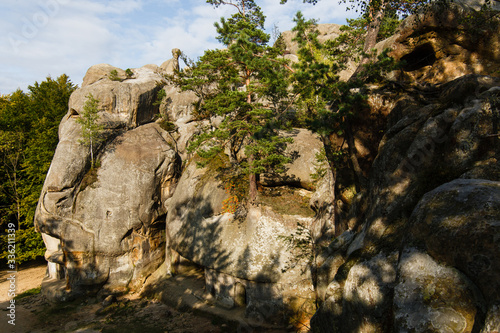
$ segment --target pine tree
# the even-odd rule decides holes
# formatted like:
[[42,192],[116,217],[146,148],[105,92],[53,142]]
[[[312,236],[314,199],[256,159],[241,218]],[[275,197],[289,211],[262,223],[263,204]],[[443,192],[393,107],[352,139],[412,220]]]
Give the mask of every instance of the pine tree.
[[[189,70],[178,72],[169,79],[182,89],[194,91],[200,99],[196,107],[197,116],[201,119],[213,120],[215,116],[222,120],[218,126],[209,125],[191,144],[190,149],[205,159],[212,158],[226,149],[230,151],[231,160],[249,177],[249,191],[248,200],[251,205],[256,202],[258,175],[265,173],[279,173],[284,171],[284,165],[291,160],[284,154],[286,143],[291,141],[280,136],[278,130],[282,126],[287,107],[283,101],[287,99],[287,71],[285,61],[279,57],[280,51],[268,45],[270,36],[264,32],[264,15],[254,1],[247,0],[229,1],[221,1],[207,0],[213,6],[230,5],[237,10],[229,19],[222,18],[215,25],[218,34],[217,39],[227,48],[220,50],[208,50],[196,63],[192,63]],[[239,153],[243,148],[246,158],[242,159]]]
[[[383,77],[383,73],[393,69],[395,64],[393,59],[384,52],[378,57],[376,62],[363,66],[362,74],[353,79],[346,81],[340,80],[339,74],[346,66],[349,61],[359,59],[362,52],[362,33],[357,26],[358,20],[351,21],[352,26],[342,28],[343,32],[338,38],[321,43],[317,39],[319,33],[316,28],[316,21],[305,19],[299,11],[294,19],[296,26],[292,29],[297,33],[294,39],[299,45],[298,56],[300,61],[292,66],[295,71],[291,77],[294,92],[298,95],[297,104],[303,115],[305,126],[319,135],[323,143],[326,157],[333,175],[333,180],[330,191],[332,197],[331,202],[335,205],[335,193],[338,168],[348,162],[349,168],[353,173],[354,182],[358,191],[366,185],[364,175],[358,162],[351,122],[360,108],[364,107],[366,98],[364,94],[366,84],[375,82]],[[347,150],[337,146],[331,139],[335,136],[344,137],[347,144]]]

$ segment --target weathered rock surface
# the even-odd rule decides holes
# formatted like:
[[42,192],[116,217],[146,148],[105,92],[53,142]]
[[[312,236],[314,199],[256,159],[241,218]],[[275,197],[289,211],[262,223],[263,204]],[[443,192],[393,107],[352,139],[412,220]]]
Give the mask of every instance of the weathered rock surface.
[[[486,310],[498,301],[496,282],[490,280],[499,275],[492,255],[496,257],[500,199],[498,195],[499,177],[497,161],[499,154],[496,119],[497,101],[500,82],[494,78],[469,75],[416,95],[412,92],[398,93],[388,118],[388,127],[380,143],[378,153],[370,172],[370,184],[362,199],[364,204],[354,212],[356,221],[349,225],[357,234],[345,251],[345,246],[331,254],[319,271],[324,276],[319,278],[320,296],[324,298],[324,303],[313,319],[314,326],[325,332],[338,330],[347,332],[358,331],[353,325],[344,325],[345,316],[354,316],[359,319],[368,318],[366,329],[379,331],[396,324],[403,331],[416,327],[416,331],[440,331],[453,324],[452,331],[469,332],[475,324],[481,326]],[[364,305],[352,307],[347,280],[353,279],[352,283],[361,287],[366,279],[349,273],[361,262],[364,266],[382,254],[402,251],[405,243],[421,248],[421,257],[428,261],[425,284],[446,285],[439,290],[441,299],[450,295],[448,305],[439,310],[437,304],[422,301],[422,290],[417,287],[406,288],[405,282],[424,283],[417,275],[411,276],[414,266],[408,256],[398,259],[398,289],[378,278],[370,290],[385,290],[383,303],[388,312],[387,317],[374,317],[381,304],[370,304],[371,298],[355,303]],[[408,295],[392,299],[394,290],[408,290]],[[408,317],[413,310],[428,314],[424,317]],[[417,104],[414,97],[419,95],[428,102]],[[441,187],[435,188],[456,178],[461,178]],[[407,301],[419,309],[410,309]],[[370,269],[371,273],[377,276],[376,269]],[[464,276],[455,274],[458,269]],[[413,303],[404,297],[415,299]],[[387,306],[393,302],[394,308]]]
[[[204,268],[206,288],[222,307],[246,306],[246,317],[273,322],[285,312],[313,306],[313,290],[321,304],[311,322],[313,332],[498,332],[500,328],[500,261],[500,168],[499,121],[500,79],[485,74],[499,74],[498,30],[484,31],[466,37],[458,33],[465,7],[459,3],[450,10],[408,18],[396,34],[377,47],[391,46],[394,57],[407,60],[407,67],[391,78],[403,80],[369,88],[368,108],[352,124],[356,127],[355,146],[367,184],[355,196],[335,198],[330,190],[337,185],[329,172],[318,182],[312,178],[322,142],[307,130],[295,130],[289,152],[297,151],[298,158],[290,164],[287,175],[280,179],[263,177],[261,186],[300,186],[315,213],[315,217],[277,213],[279,207],[263,200],[259,206],[233,211],[235,196],[228,188],[234,175],[225,169],[224,160],[200,169],[187,151],[190,140],[204,125],[193,113],[196,96],[168,85],[163,88],[167,96],[159,107],[155,102],[162,74],[178,65],[175,57],[161,66],[149,65],[133,70],[133,78],[126,78],[126,72],[106,64],[90,68],[82,86],[71,97],[68,114],[61,122],[59,143],[36,211],[36,224],[46,242],[50,278],[44,284],[44,293],[52,299],[64,299],[87,290],[139,288],[146,278],[161,280],[176,272],[179,256]],[[106,141],[97,149],[101,167],[93,174],[89,172],[89,151],[79,143],[81,129],[74,119],[80,115],[88,93],[100,100],[99,108]],[[284,240],[296,231],[298,221],[309,227],[311,239],[321,245],[337,236],[314,260],[312,270]],[[338,35],[338,26],[320,26],[322,39]],[[120,80],[112,81],[108,74],[115,69]],[[331,141],[341,143],[343,139],[332,136]],[[337,181],[345,177],[339,169]],[[293,54],[295,45],[287,49]]]
[[285,153],[292,158],[292,162],[286,165],[286,172],[282,175],[276,175],[272,177],[262,177],[261,183],[265,186],[290,185],[311,190],[316,188],[316,180],[311,176],[316,173],[319,163],[316,155],[322,152],[323,145],[318,136],[314,134],[310,131],[305,129],[294,129],[287,132],[283,133],[285,137],[292,138],[293,142],[288,144]]
[[[287,297],[310,296],[311,286],[303,272],[308,270],[304,262],[294,262],[294,258],[285,242],[281,237],[288,236],[296,229],[297,222],[308,223],[310,218],[295,216],[284,216],[274,212],[268,207],[259,207],[251,208],[243,219],[237,219],[235,214],[225,212],[224,204],[229,195],[218,171],[209,167],[201,169],[192,161],[184,171],[177,186],[181,191],[176,191],[172,198],[168,200],[166,225],[168,241],[167,254],[172,249],[188,260],[206,268],[207,288],[216,294],[228,306],[233,306],[241,292],[237,292],[237,288],[243,288],[246,298],[247,314],[273,316],[282,310]],[[287,267],[293,262],[293,267]]]
[[[299,48],[298,43],[291,40],[295,37],[296,33],[291,31],[287,31],[280,33],[286,46],[285,53],[289,53],[284,56],[293,62],[297,62],[298,60],[297,53]],[[317,29],[319,33],[317,38],[321,42],[328,40],[335,39],[342,33],[340,29],[342,25],[334,24],[318,24]],[[347,68],[339,73],[340,78],[343,80],[347,80],[352,74],[356,68],[356,62],[350,61],[347,65],[346,63]]]
[[412,248],[408,248],[403,253],[399,265],[399,282],[394,291],[394,325],[397,331],[434,332],[472,332],[475,321],[481,321],[477,304],[481,304],[475,287],[468,278],[455,268],[440,264],[427,254]]
[[43,196],[38,210],[37,219],[38,228],[44,233],[59,240],[64,256],[63,262],[56,262],[64,265],[68,282],[73,292],[80,292],[83,286],[106,284],[107,288],[129,287],[135,288],[164,261],[164,217],[166,212],[163,202],[172,194],[180,165],[176,154],[169,146],[162,135],[162,131],[157,124],[149,124],[137,128],[115,138],[104,150],[101,156],[101,167],[97,170],[96,181],[83,188],[82,184],[73,190],[74,195],[71,199],[71,205],[65,209],[58,210],[45,204]]
[[163,71],[163,72],[167,74],[171,74],[175,72],[173,71],[179,70],[179,57],[181,54],[181,50],[176,48],[172,49],[172,54],[173,58],[166,61],[160,65],[160,67]]
[[[156,92],[156,80],[160,77],[148,66],[133,71],[135,78],[121,82],[98,77],[114,67],[98,65],[89,70],[84,86],[72,94],[68,113],[61,122],[59,130],[60,141],[44,185],[35,218],[35,222],[47,245],[46,257],[49,261],[49,279],[64,279],[63,290],[49,290],[52,284],[54,289],[61,288],[61,283],[46,283],[46,294],[54,298],[63,299],[82,292],[105,286],[109,288],[135,288],[164,261],[164,218],[166,211],[163,203],[173,193],[181,162],[175,151],[168,142],[168,135],[155,123],[140,125],[144,122],[151,122],[158,109],[153,104]],[[76,121],[90,92],[99,100],[99,121],[104,127],[103,135],[106,141],[95,152],[101,166],[90,171],[90,157],[89,148],[80,143],[81,135],[80,125]]]
[[[406,64],[401,72],[397,73],[399,79],[431,83],[443,83],[468,74],[488,75],[497,72],[500,68],[500,21],[495,12],[486,13],[482,17],[478,15],[478,11],[481,6],[480,1],[459,1],[448,4],[446,8],[436,4],[433,9],[424,11],[420,14],[412,16],[405,20],[398,30],[396,34],[377,45],[379,51],[388,48],[392,50],[390,54],[397,60],[404,60]],[[500,6],[493,1],[490,5],[498,11]]]
[[133,78],[114,81],[110,80],[108,70],[117,69],[109,65],[95,65],[89,69],[84,79],[84,84],[71,95],[69,103],[70,115],[75,116],[81,114],[88,95],[92,94],[95,99],[99,100],[99,109],[103,111],[101,114],[101,120],[108,128],[121,128],[119,127],[132,128],[153,121],[158,112],[158,107],[154,105],[157,93],[160,88],[157,83],[162,81],[161,70],[156,70],[149,65],[133,70],[134,74]]

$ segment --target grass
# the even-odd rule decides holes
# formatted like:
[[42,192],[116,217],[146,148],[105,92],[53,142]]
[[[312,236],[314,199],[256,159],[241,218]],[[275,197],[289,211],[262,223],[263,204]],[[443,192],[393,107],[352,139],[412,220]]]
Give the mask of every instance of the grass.
[[275,212],[284,215],[298,215],[306,217],[314,217],[314,212],[310,207],[309,202],[310,198],[307,196],[303,196],[298,193],[298,191],[293,188],[282,186],[281,187],[269,188],[264,188],[260,193],[259,200],[263,205],[271,207]]
[[97,183],[98,177],[97,173],[100,165],[96,161],[96,166],[90,168],[83,178],[80,187],[80,192],[84,191],[87,187],[92,186],[96,181]]
[[20,300],[20,299],[35,295],[39,294],[41,291],[41,287],[36,287],[38,288],[33,288],[22,293],[14,297],[15,300]]

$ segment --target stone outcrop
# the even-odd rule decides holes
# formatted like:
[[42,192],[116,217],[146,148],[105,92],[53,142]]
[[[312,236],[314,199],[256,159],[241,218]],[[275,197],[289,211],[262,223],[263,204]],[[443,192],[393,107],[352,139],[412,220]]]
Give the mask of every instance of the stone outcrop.
[[[299,222],[308,225],[312,223],[312,216],[282,215],[267,205],[234,214],[228,211],[227,200],[230,195],[226,188],[228,180],[223,180],[217,167],[198,168],[187,149],[190,140],[206,123],[195,118],[193,111],[196,97],[193,93],[179,91],[168,84],[164,86],[165,96],[161,104],[155,103],[162,71],[152,64],[133,70],[134,78],[112,81],[108,73],[116,68],[106,64],[90,67],[82,87],[71,95],[68,113],[60,124],[60,141],[44,187],[36,214],[36,224],[46,242],[50,276],[44,283],[44,293],[51,299],[64,300],[83,293],[101,291],[138,290],[152,273],[163,278],[175,273],[178,256],[204,268],[207,288],[224,307],[245,306],[247,315],[252,318],[272,318],[281,322],[283,311],[306,306],[312,308],[311,280],[306,262],[296,262],[284,238],[295,231]],[[315,154],[322,148],[319,140],[310,132],[298,129],[287,133],[296,140],[287,150],[297,156],[289,166],[289,175],[278,184],[303,187],[306,197],[312,195],[315,184],[309,173],[314,172]],[[99,102],[99,114],[105,140],[98,148],[99,168],[90,170],[89,149],[80,143],[80,126],[76,121],[90,92]],[[315,200],[322,200],[320,193]]]
[[[299,47],[297,42],[293,41],[294,36],[295,37],[296,33],[291,31],[286,31],[281,33],[285,46],[286,44],[285,53],[285,58],[293,62],[298,62],[297,54]],[[341,25],[332,23],[332,24],[317,24],[318,35],[317,37],[319,42],[325,42],[325,41],[337,38],[342,32],[340,29]],[[339,73],[340,78],[343,80],[347,80],[354,72],[356,68],[356,63],[353,61],[349,61],[346,65],[347,68]]]
[[[402,70],[393,74],[400,80],[408,80],[416,82],[439,83],[450,81],[464,75],[472,74],[488,75],[500,71],[500,20],[494,11],[479,15],[477,11],[470,9],[480,7],[479,2],[469,1],[459,1],[449,4],[446,9],[437,3],[433,9],[424,11],[418,15],[411,16],[403,22],[394,35],[377,45],[379,52],[387,47],[391,49],[390,55],[396,59],[406,61]],[[494,9],[500,7],[492,2]]]
[[[246,317],[275,323],[287,313],[314,309],[314,296],[320,305],[310,322],[313,331],[325,332],[449,332],[498,332],[500,328],[500,263],[500,147],[498,143],[500,87],[498,75],[498,34],[482,31],[481,44],[474,45],[474,35],[462,36],[454,32],[463,26],[459,18],[465,7],[458,3],[448,12],[437,12],[407,19],[396,35],[378,44],[379,50],[389,45],[395,58],[407,60],[406,68],[392,74],[387,82],[367,88],[368,106],[352,123],[356,130],[354,141],[360,164],[367,181],[361,191],[347,198],[343,171],[339,169],[335,185],[331,171],[318,180],[311,176],[318,166],[316,156],[323,144],[308,130],[297,129],[287,133],[295,140],[286,150],[296,156],[283,177],[262,176],[258,207],[236,207],[237,197],[230,184],[245,184],[246,178],[229,170],[229,157],[223,154],[201,169],[187,149],[191,138],[207,124],[196,118],[193,104],[197,99],[193,93],[181,92],[169,85],[156,85],[176,64],[176,56],[159,67],[151,64],[132,71],[134,75],[108,65],[97,65],[88,70],[83,86],[72,94],[68,112],[60,124],[60,140],[40,198],[35,223],[47,246],[48,276],[42,290],[49,298],[61,300],[90,291],[139,290],[147,278],[152,286],[178,273],[179,262],[191,261],[203,269],[206,288],[223,308],[244,307]],[[80,144],[81,130],[76,121],[90,92],[98,100],[104,140],[98,149],[99,168],[90,170],[89,149]],[[313,257],[304,256],[286,240],[296,233],[298,222],[309,228],[306,238],[326,247]],[[338,26],[320,26],[322,39],[338,35]],[[309,208],[296,212],[291,204],[309,202]],[[162,104],[155,103],[160,88],[166,92]],[[337,185],[341,196],[336,199],[331,190]],[[109,72],[117,70],[118,80],[110,79]],[[342,144],[343,138],[332,136],[330,140]],[[293,55],[294,45],[287,48]]]
[[[246,307],[247,315],[253,317],[263,316],[267,318],[275,317],[297,297],[311,298],[311,285],[306,262],[295,262],[289,247],[283,238],[292,234],[299,223],[309,224],[312,218],[295,215],[282,215],[277,213],[270,207],[263,206],[251,208],[243,217],[228,212],[227,198],[232,194],[226,190],[229,181],[221,180],[222,175],[215,165],[210,165],[200,170],[193,161],[185,168],[177,186],[183,191],[176,191],[173,197],[167,201],[167,211],[166,227],[168,240],[167,255],[172,250],[183,257],[205,268],[207,290],[211,290],[225,305],[231,307],[238,303],[238,295],[246,295],[243,302]],[[169,268],[175,264],[168,263]],[[293,261],[293,267],[289,267]]]
[[172,54],[173,58],[166,61],[160,65],[160,67],[163,71],[163,72],[167,74],[171,74],[175,72],[173,71],[179,70],[179,57],[181,53],[180,49],[175,48],[173,49],[172,50]]
[[[52,279],[61,279],[62,288],[45,288],[54,298],[64,299],[83,292],[104,286],[108,288],[135,288],[164,261],[164,231],[165,201],[173,192],[180,168],[180,158],[168,142],[169,136],[158,125],[151,122],[158,110],[153,104],[157,90],[156,83],[161,77],[149,68],[134,69],[135,79],[120,82],[102,78],[77,90],[71,96],[68,113],[61,122],[59,133],[60,141],[44,185],[35,218],[36,227],[41,231],[47,246],[47,255]],[[99,99],[99,121],[103,126],[104,143],[97,150],[100,167],[90,170],[89,149],[80,143],[80,125],[76,122],[89,92]],[[94,67],[89,70],[88,76],[97,73]],[[47,283],[55,282],[50,279]]]
[[[499,80],[489,77],[469,75],[427,90],[400,91],[394,95],[395,103],[387,103],[391,108],[387,121],[388,126],[379,145],[378,154],[370,170],[370,182],[366,191],[358,196],[358,203],[354,204],[348,231],[343,238],[348,240],[340,244],[332,244],[323,256],[324,263],[319,269],[317,292],[323,303],[313,319],[313,326],[325,332],[341,331],[348,332],[362,330],[385,331],[392,326],[399,330],[432,331],[450,330],[468,333],[475,324],[481,326],[488,309],[497,304],[496,284],[490,280],[497,270],[494,260],[498,247],[494,249],[498,236],[499,205],[498,190],[500,175],[497,161],[500,151],[497,141]],[[424,286],[435,289],[435,294],[427,295]],[[350,318],[356,319],[346,326]]]

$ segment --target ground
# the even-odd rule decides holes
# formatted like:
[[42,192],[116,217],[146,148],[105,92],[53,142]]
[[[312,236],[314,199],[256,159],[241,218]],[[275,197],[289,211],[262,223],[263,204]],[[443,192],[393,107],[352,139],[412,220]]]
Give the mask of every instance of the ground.
[[[31,332],[35,333],[62,332],[92,333],[99,332],[107,333],[116,332],[178,333],[263,332],[275,333],[287,331],[276,329],[254,329],[247,326],[243,327],[233,320],[228,319],[240,316],[241,309],[223,310],[205,301],[200,306],[193,303],[190,298],[201,300],[202,290],[198,287],[203,284],[198,275],[179,276],[167,281],[166,287],[169,292],[164,292],[161,298],[163,302],[153,299],[146,299],[136,294],[130,294],[119,297],[110,304],[106,304],[100,299],[92,297],[65,303],[53,304],[49,302],[39,293],[21,298],[16,300],[15,327],[8,323],[9,287],[8,274],[7,270],[0,270],[0,333],[20,333]],[[45,275],[46,263],[42,261],[23,265],[16,274],[17,295],[32,289],[39,288]],[[195,310],[180,311],[187,309],[186,304]]]

